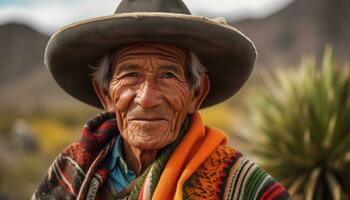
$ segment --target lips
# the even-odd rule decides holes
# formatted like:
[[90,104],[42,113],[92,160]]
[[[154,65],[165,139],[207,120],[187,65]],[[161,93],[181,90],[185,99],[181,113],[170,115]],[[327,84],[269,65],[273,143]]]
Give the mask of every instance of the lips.
[[169,121],[166,118],[157,116],[132,116],[134,117],[130,117],[129,116],[128,121],[133,121],[148,122],[166,121]]
[[148,110],[139,107],[135,107],[127,113],[126,118],[126,120],[132,122],[132,121],[137,122],[159,122],[170,121],[172,116],[169,112],[165,112],[164,110],[159,110],[155,108],[156,109]]
[[133,118],[129,119],[129,121],[133,121],[148,122],[153,122],[164,121],[168,121],[167,119],[161,118]]

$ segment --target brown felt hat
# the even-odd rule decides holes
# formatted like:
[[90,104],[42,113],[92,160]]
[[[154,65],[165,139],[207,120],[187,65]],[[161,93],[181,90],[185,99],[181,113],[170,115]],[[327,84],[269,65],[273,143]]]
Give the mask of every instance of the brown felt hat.
[[68,93],[74,97],[90,105],[102,108],[98,98],[94,91],[91,79],[92,70],[90,66],[94,65],[107,53],[121,46],[143,42],[161,42],[184,47],[196,53],[203,65],[207,70],[211,85],[209,93],[203,103],[201,108],[210,106],[226,100],[237,92],[247,80],[253,68],[256,56],[256,51],[253,43],[243,34],[233,27],[226,24],[224,20],[212,19],[200,16],[193,16],[181,0],[123,0],[118,7],[115,14],[81,21],[64,27],[54,34],[48,42],[45,53],[45,63],[54,79]]

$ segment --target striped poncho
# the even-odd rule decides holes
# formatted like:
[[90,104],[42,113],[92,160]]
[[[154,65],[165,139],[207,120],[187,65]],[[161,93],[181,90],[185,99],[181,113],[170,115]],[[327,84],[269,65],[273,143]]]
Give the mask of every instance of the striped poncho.
[[[196,113],[191,120],[186,120],[177,140],[159,152],[158,157],[138,179],[134,187],[126,194],[125,199],[153,200],[176,199],[271,199],[277,200],[289,199],[289,195],[281,185],[257,165],[245,157],[239,152],[226,145],[227,140],[225,134],[218,130],[210,128],[204,126],[198,113]],[[114,143],[113,139],[118,133],[114,116],[109,114],[102,114],[89,122],[84,128],[83,135],[81,141],[73,144],[67,148],[56,158],[47,175],[37,190],[33,195],[32,199],[100,199],[104,196],[102,187],[108,178],[108,168],[105,161]]]

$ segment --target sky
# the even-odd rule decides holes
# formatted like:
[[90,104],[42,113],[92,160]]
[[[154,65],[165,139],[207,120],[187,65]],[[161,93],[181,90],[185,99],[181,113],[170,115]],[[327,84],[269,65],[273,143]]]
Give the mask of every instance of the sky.
[[[27,24],[44,33],[52,33],[60,27],[71,23],[77,21],[94,17],[108,15],[112,14],[120,1],[121,0],[0,0],[0,24],[5,24],[11,22],[18,22]],[[204,15],[211,17],[223,17],[235,20],[246,18],[259,18],[264,17],[290,4],[293,0],[183,0],[194,15]]]

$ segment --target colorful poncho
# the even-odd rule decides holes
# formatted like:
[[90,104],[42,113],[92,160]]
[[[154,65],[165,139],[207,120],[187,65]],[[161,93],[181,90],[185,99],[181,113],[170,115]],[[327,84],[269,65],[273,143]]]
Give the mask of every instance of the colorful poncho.
[[[137,180],[136,184],[126,198],[143,200],[188,199],[289,199],[289,195],[284,188],[262,169],[239,152],[226,145],[227,139],[224,133],[216,129],[209,128],[204,126],[198,113],[185,121],[177,140],[160,151],[157,158]],[[33,195],[31,199],[101,199],[101,187],[108,178],[108,168],[105,159],[114,143],[115,134],[118,134],[115,115],[104,113],[89,121],[84,127],[81,141],[73,144],[68,147],[56,158],[47,175],[37,190]]]

